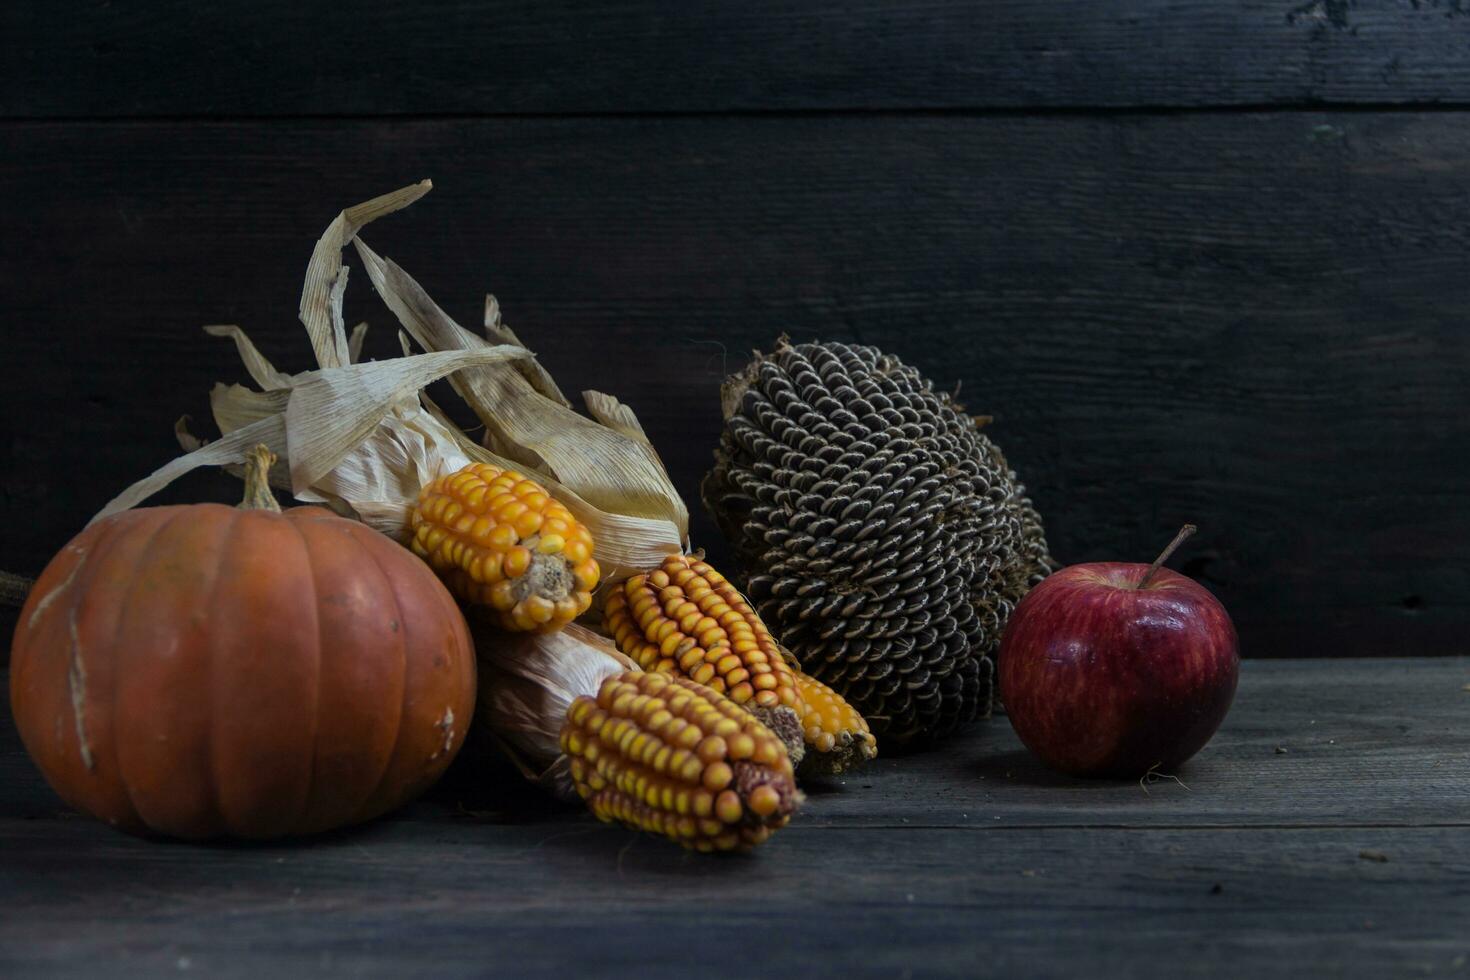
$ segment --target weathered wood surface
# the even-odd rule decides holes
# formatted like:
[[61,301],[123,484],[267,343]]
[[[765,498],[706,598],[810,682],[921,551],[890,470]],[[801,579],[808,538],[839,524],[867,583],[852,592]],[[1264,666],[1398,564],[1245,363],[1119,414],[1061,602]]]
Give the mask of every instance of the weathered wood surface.
[[[1060,560],[1148,559],[1185,519],[1202,525],[1181,566],[1216,591],[1237,619],[1245,655],[1460,655],[1470,617],[1464,543],[1470,539],[1470,277],[1470,113],[1293,113],[1095,116],[767,117],[6,125],[0,167],[9,233],[0,239],[6,353],[0,359],[0,566],[32,575],[116,491],[173,455],[172,422],[187,412],[208,432],[207,390],[216,380],[245,380],[231,344],[203,336],[200,323],[239,322],[288,371],[310,364],[296,309],[309,248],[338,208],[427,175],[438,182],[429,198],[364,233],[373,246],[405,265],[460,322],[476,325],[487,288],[567,390],[611,390],[637,410],[695,512],[694,540],[721,563],[727,552],[696,498],[718,434],[720,377],[781,335],[875,343],[905,357],[995,421],[991,430],[1035,496]],[[371,320],[370,352],[394,353],[393,320],[358,274],[348,292],[348,318]],[[228,499],[239,491],[227,477],[196,475],[161,500]]]
[[269,0],[193,3],[182,0],[108,4],[63,0],[0,6],[0,34],[10,41],[0,67],[0,114],[12,117],[629,113],[842,109],[1232,106],[1289,103],[1470,103],[1470,12],[1460,0],[1256,0],[1224,4],[1211,0],[1077,0],[908,3],[763,0],[695,6],[651,0],[606,4],[495,2],[373,2],[343,8]]
[[1235,709],[1214,742],[1179,774],[1186,784],[1078,783],[1047,775],[1026,757],[1000,718],[940,752],[880,760],[863,775],[812,790],[806,811],[766,847],[746,858],[704,859],[545,802],[520,785],[488,790],[466,770],[397,816],[311,843],[204,847],[136,840],[64,811],[23,756],[7,718],[0,728],[0,972],[7,976],[202,972],[211,975],[509,975],[750,976],[766,971],[859,976],[1029,975],[1285,977],[1460,975],[1470,953],[1464,913],[1470,890],[1470,661],[1247,662]]

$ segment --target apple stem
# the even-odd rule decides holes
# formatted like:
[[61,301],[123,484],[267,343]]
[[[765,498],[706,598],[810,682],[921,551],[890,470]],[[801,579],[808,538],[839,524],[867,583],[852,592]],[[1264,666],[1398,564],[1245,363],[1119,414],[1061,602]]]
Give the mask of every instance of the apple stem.
[[1197,531],[1197,526],[1187,522],[1154,561],[1137,585],[1137,589],[1142,590],[1160,568],[1182,544],[1186,540]]

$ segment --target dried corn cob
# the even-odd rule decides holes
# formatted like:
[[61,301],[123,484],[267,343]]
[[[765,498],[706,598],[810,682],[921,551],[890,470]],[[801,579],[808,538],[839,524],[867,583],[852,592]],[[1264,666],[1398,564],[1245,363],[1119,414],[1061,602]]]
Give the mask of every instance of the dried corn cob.
[[768,629],[739,592],[726,579],[695,555],[671,555],[655,570],[631,577],[611,592],[604,607],[604,627],[621,649],[647,671],[681,675],[713,689],[746,708],[779,735],[796,763],[804,752],[800,720],[805,710],[793,673]]
[[412,549],[429,563],[457,596],[469,603],[490,606],[502,628],[518,631],[550,632],[561,628],[587,609],[599,577],[590,533],[538,483],[516,472],[483,463],[474,463],[423,486],[411,515]]
[[665,836],[684,846],[701,851],[745,850],[765,840],[771,832],[785,825],[801,799],[787,751],[775,734],[732,701],[686,678],[627,671],[605,679],[595,698],[579,696],[568,709],[560,740],[577,790],[598,818]]
[[866,720],[844,699],[826,684],[797,670],[795,674],[795,682],[807,709],[802,721],[807,750],[801,764],[802,775],[836,775],[877,755],[877,743]]

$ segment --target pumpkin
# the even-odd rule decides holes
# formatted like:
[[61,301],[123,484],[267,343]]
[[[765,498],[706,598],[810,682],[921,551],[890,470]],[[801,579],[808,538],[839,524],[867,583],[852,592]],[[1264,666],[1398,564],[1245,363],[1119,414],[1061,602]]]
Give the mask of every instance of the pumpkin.
[[237,508],[210,503],[135,509],[96,521],[71,541],[41,574],[21,612],[12,648],[11,705],[27,751],[58,794],[71,805],[124,830],[194,839],[224,836],[260,839],[314,833],[370,819],[402,804],[432,784],[455,757],[471,719],[476,689],[473,647],[464,618],[448,591],[425,563],[378,532],[316,506],[279,510],[265,480],[274,457],[260,445],[247,461],[246,501]]

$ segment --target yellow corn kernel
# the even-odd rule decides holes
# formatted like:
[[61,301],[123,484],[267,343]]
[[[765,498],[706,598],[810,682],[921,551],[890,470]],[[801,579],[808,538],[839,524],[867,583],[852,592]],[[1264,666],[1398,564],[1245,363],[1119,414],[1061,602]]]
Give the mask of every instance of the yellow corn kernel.
[[676,673],[703,684],[747,708],[779,734],[794,761],[799,761],[804,751],[800,720],[806,712],[790,666],[786,663],[772,635],[750,605],[728,581],[697,556],[671,555],[654,570],[630,577],[611,591],[604,606],[604,626],[622,651],[650,672]]
[[433,481],[422,489],[410,517],[410,548],[426,561],[462,601],[491,607],[501,628],[520,631],[551,632],[560,629],[587,609],[600,576],[590,532],[536,482],[520,474],[485,463],[475,463]]
[[[779,737],[744,709],[719,694],[678,676],[632,671],[607,678],[596,697],[578,697],[568,709],[559,740],[578,793],[598,818],[668,837],[686,847],[703,851],[749,849],[786,824],[802,798],[795,784],[792,764]],[[749,741],[753,748],[749,759],[734,759],[728,751],[728,739],[713,730],[726,721],[737,725],[732,737]],[[693,730],[693,751],[683,735]]]
[[829,686],[797,669],[795,673],[795,680],[807,709],[802,721],[803,733],[807,748],[801,767],[804,775],[836,775],[877,755],[877,743],[866,721],[851,705]]

